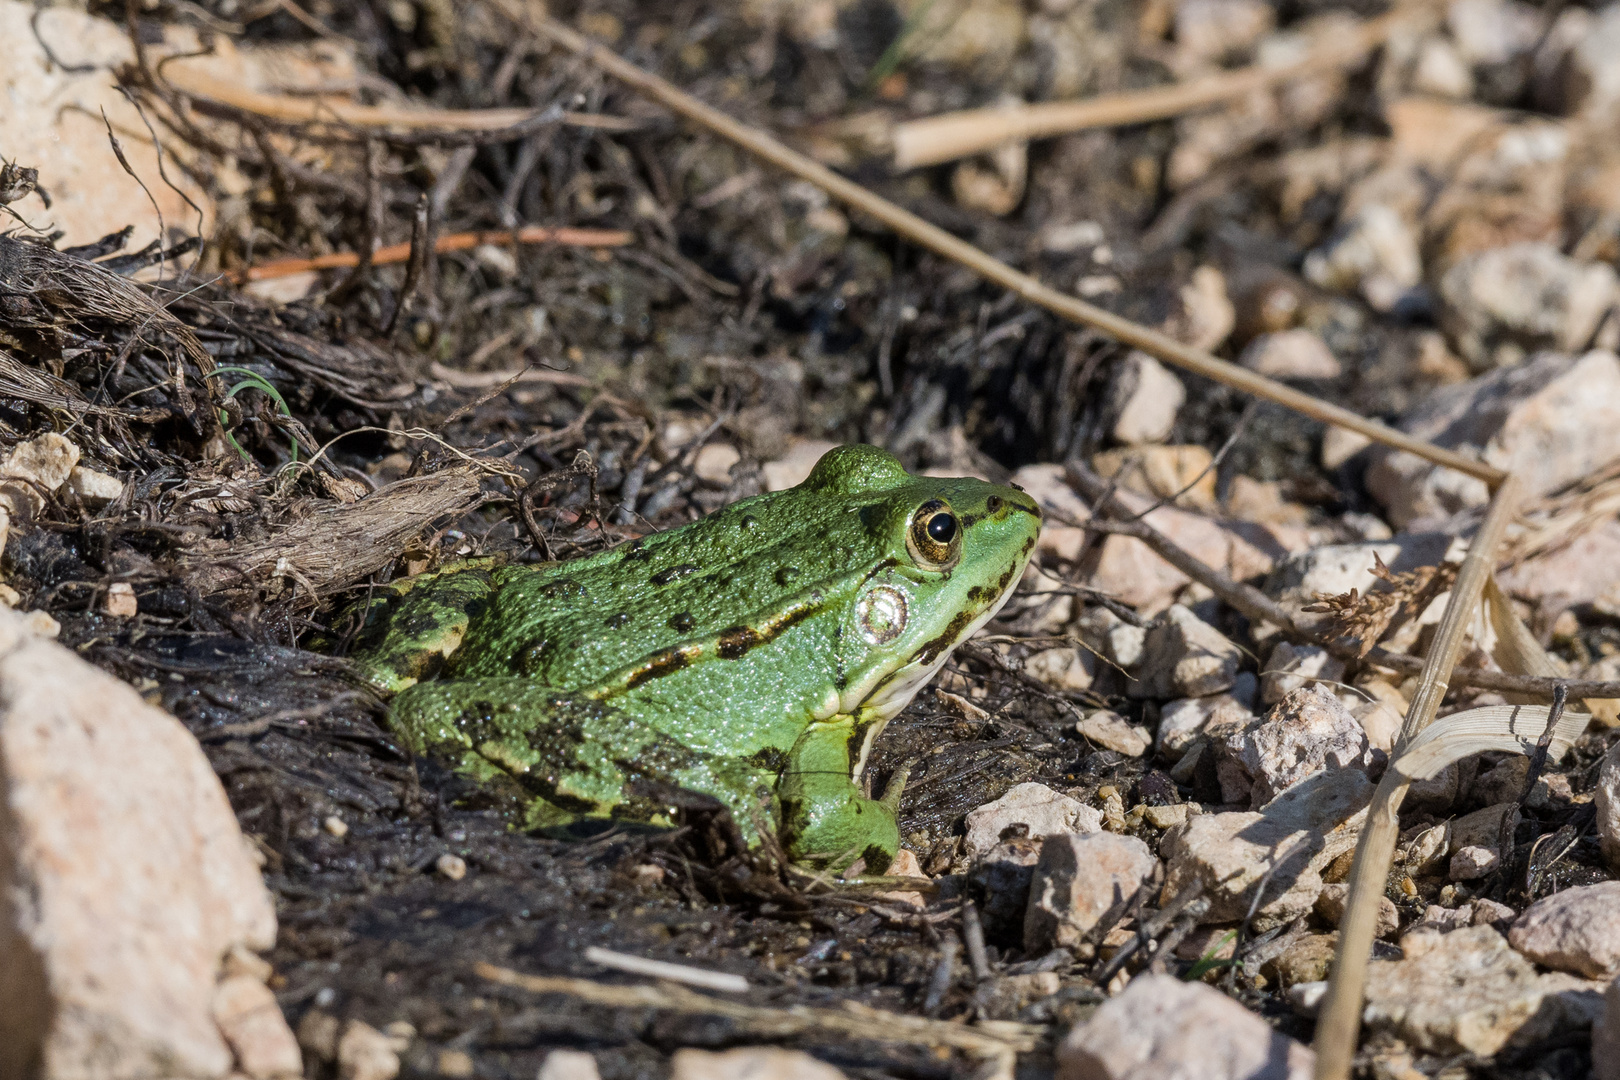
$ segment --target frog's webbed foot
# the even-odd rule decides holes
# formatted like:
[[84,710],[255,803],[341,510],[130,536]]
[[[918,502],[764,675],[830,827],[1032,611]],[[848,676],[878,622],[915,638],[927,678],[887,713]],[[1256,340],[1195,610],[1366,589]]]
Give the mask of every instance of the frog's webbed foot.
[[866,799],[851,777],[850,743],[855,733],[855,719],[846,716],[811,724],[796,742],[778,784],[784,837],[789,854],[797,858],[830,860],[834,869],[842,869],[858,858],[864,859],[868,873],[883,873],[898,851],[900,842],[896,810],[906,771],[896,773],[882,799]]

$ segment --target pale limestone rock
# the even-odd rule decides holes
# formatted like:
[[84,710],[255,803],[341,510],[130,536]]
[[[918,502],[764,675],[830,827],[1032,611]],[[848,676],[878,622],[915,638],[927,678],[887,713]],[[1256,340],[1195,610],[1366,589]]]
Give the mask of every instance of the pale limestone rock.
[[[0,609],[0,954],[9,958],[0,981],[0,1076],[82,1077],[107,1075],[107,1062],[117,1062],[117,1076],[220,1077],[230,1070],[234,1056],[216,1020],[216,985],[223,959],[235,949],[263,950],[275,942],[274,908],[219,782],[196,741],[175,719],[145,703],[133,689],[85,663],[69,650],[28,634],[25,616]],[[252,1024],[261,1037],[280,1017],[258,1012]]]
[[1398,209],[1379,201],[1362,205],[1329,246],[1309,253],[1303,265],[1304,276],[1316,285],[1340,291],[1359,291],[1375,310],[1389,311],[1422,282],[1423,270],[1417,230]]
[[1536,901],[1515,922],[1509,934],[1509,941],[1513,948],[1543,966],[1592,978],[1611,979],[1620,974],[1620,881],[1609,881],[1570,888]]
[[226,977],[217,987],[213,1002],[213,1015],[221,1032],[235,1054],[237,1068],[255,1080],[286,1080],[303,1076],[303,1062],[298,1042],[289,1028],[273,993],[266,985],[262,975],[239,974]]
[[1226,802],[1247,801],[1258,809],[1293,785],[1319,772],[1347,769],[1367,771],[1373,760],[1366,732],[1337,697],[1320,686],[1309,686],[1290,693],[1260,721],[1225,736],[1220,745],[1217,769]]
[[1405,958],[1398,961],[1373,961],[1369,969],[1364,1022],[1371,1032],[1387,1032],[1424,1051],[1446,1054],[1468,1052],[1488,1057],[1506,1046],[1528,1046],[1561,1032],[1589,1027],[1601,1008],[1601,985],[1560,973],[1541,975],[1490,926],[1477,926],[1442,934],[1407,934],[1401,943]]
[[[1344,915],[1349,889],[1347,884],[1337,883],[1324,886],[1314,905],[1315,913],[1333,927],[1338,927]],[[1375,935],[1380,938],[1391,937],[1400,927],[1399,912],[1393,901],[1386,896],[1379,896],[1378,901],[1378,910]]]
[[1466,845],[1454,852],[1448,867],[1448,875],[1451,881],[1472,881],[1484,878],[1496,870],[1500,861],[1497,849],[1476,845]]
[[1082,691],[1090,688],[1095,677],[1096,659],[1091,653],[1071,646],[1062,646],[1043,650],[1028,656],[1023,663],[1025,672],[1053,689],[1061,691]]
[[1106,607],[1096,606],[1085,610],[1076,623],[1076,627],[1085,642],[1123,670],[1135,667],[1141,659],[1145,646],[1147,632],[1144,628],[1126,622]]
[[1087,715],[1077,723],[1077,732],[1090,742],[1105,749],[1112,750],[1130,757],[1137,757],[1144,753],[1153,741],[1146,729],[1138,725],[1131,725],[1117,713],[1107,710],[1098,710]]
[[335,1046],[340,1080],[394,1080],[400,1070],[398,1055],[389,1036],[357,1019],[350,1019],[344,1026]]
[[1593,1080],[1620,1080],[1620,977],[1609,984],[1605,992],[1603,1010],[1600,1020],[1594,1026],[1591,1059],[1593,1063]]
[[1298,328],[1259,335],[1252,340],[1240,357],[1242,365],[1267,377],[1286,379],[1336,379],[1342,374],[1342,366],[1322,338],[1312,331]]
[[[1573,480],[1595,474],[1620,457],[1620,356],[1596,349],[1579,357],[1546,352],[1519,366],[1501,370],[1435,392],[1400,421],[1402,430],[1452,449],[1479,453],[1487,463],[1515,474],[1524,481],[1529,497],[1545,494]],[[1393,524],[1400,528],[1419,518],[1446,516],[1487,502],[1484,482],[1437,468],[1405,452],[1376,452],[1366,478],[1367,489],[1384,505]]]
[[966,815],[965,849],[970,856],[988,852],[1002,842],[1002,834],[1011,827],[1024,826],[1027,830],[1023,835],[1034,838],[1070,833],[1091,833],[1101,831],[1102,817],[1099,811],[1039,783],[1027,782],[1016,785],[1000,798],[980,806]]
[[1251,49],[1274,28],[1276,17],[1274,9],[1262,0],[1183,0],[1175,6],[1174,28],[1177,50],[1184,58],[1216,63]]
[[124,491],[124,484],[118,477],[81,466],[74,466],[70,472],[66,482],[68,487],[87,505],[93,508],[103,506],[119,498]]
[[1114,448],[1092,455],[1093,471],[1127,489],[1154,499],[1174,499],[1177,506],[1211,512],[1219,506],[1216,496],[1216,472],[1211,452],[1202,445],[1143,445]]
[[1532,48],[1541,32],[1541,19],[1536,9],[1527,4],[1500,0],[1452,0],[1447,10],[1447,26],[1463,60],[1470,65],[1500,64]]
[[574,1050],[558,1049],[548,1053],[539,1070],[537,1080],[600,1080],[600,1073],[594,1057],[587,1052]]
[[1586,346],[1599,322],[1620,293],[1620,280],[1606,263],[1578,263],[1548,243],[1516,243],[1467,255],[1448,269],[1440,281],[1439,291],[1444,303],[1442,321],[1461,355],[1477,372],[1518,363],[1531,351],[1547,348],[1568,352]]
[[1213,737],[1223,737],[1227,732],[1244,727],[1254,722],[1256,717],[1241,701],[1229,694],[1219,694],[1206,697],[1179,699],[1167,703],[1162,707],[1157,737],[1158,753],[1173,758],[1184,752],[1200,735],[1207,734]]
[[1023,466],[1014,472],[1009,482],[1024,491],[1038,502],[1044,510],[1053,511],[1077,521],[1084,521],[1090,517],[1089,506],[1068,483],[1063,465],[1058,464],[1037,464]]
[[1374,786],[1360,771],[1349,769],[1319,774],[1304,780],[1259,811],[1202,814],[1167,832],[1160,847],[1169,864],[1162,898],[1169,900],[1194,881],[1202,881],[1212,905],[1205,922],[1238,922],[1247,916],[1257,888],[1266,880],[1265,892],[1254,926],[1267,928],[1291,920],[1311,910],[1323,885],[1320,873],[1331,861],[1352,848]]
[[1090,834],[1049,836],[1043,842],[1031,884],[1023,937],[1025,953],[1035,957],[1057,947],[1070,948],[1081,943],[1104,919],[1117,920],[1135,894],[1151,880],[1159,862],[1145,843],[1134,837],[1099,832]]
[[1600,849],[1605,860],[1611,869],[1620,870],[1620,743],[1616,743],[1606,754],[1601,765],[1594,798],[1597,813],[1596,826],[1600,840]]
[[1185,388],[1179,379],[1154,358],[1140,351],[1131,351],[1117,366],[1109,386],[1108,411],[1112,419],[1111,434],[1117,441],[1128,444],[1161,443],[1170,436],[1178,412],[1185,398]]
[[762,1046],[758,1047],[744,1047],[718,1052],[687,1048],[676,1050],[671,1063],[670,1080],[843,1080],[844,1075],[840,1070],[801,1051]]
[[117,618],[133,618],[138,612],[138,601],[132,585],[127,582],[114,582],[109,586],[105,604],[105,611],[109,616]]
[[1178,604],[1170,607],[1147,635],[1139,680],[1131,685],[1129,692],[1132,697],[1167,698],[1198,697],[1218,693],[1234,686],[1242,654],[1235,644],[1184,607]]
[[[1202,265],[1195,269],[1186,285],[1179,290],[1180,307],[1161,328],[1166,333],[1197,350],[1212,351],[1224,342],[1236,325],[1235,308],[1228,295],[1224,275],[1214,266]],[[1213,0],[1217,3],[1233,2],[1233,0]],[[1235,0],[1244,4],[1250,0]]]
[[807,479],[817,462],[825,453],[839,445],[825,440],[807,439],[795,439],[781,458],[764,464],[762,468],[766,489],[770,491],[780,491],[797,485]]
[[1385,701],[1376,701],[1351,707],[1351,714],[1361,725],[1372,748],[1389,754],[1398,740],[1404,724],[1404,716]]
[[1310,1080],[1314,1067],[1314,1056],[1308,1048],[1272,1030],[1265,1022],[1217,990],[1196,982],[1184,982],[1170,975],[1144,974],[1133,979],[1122,993],[1103,1004],[1089,1020],[1070,1031],[1057,1048],[1057,1080]]
[[728,443],[715,442],[706,444],[699,450],[694,460],[693,471],[701,479],[711,484],[724,485],[730,482],[730,470],[741,461],[741,455],[737,448]]
[[1301,645],[1281,641],[1272,649],[1261,675],[1261,701],[1268,705],[1276,704],[1290,693],[1309,685],[1317,685],[1316,679],[1331,684],[1341,679],[1345,671],[1345,664],[1319,646]]

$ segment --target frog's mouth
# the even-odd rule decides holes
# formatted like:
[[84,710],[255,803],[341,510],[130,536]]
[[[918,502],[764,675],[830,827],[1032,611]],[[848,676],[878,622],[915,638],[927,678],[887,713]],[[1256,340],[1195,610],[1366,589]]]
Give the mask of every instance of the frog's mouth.
[[931,681],[956,648],[997,615],[1015,592],[1017,587],[1009,587],[990,605],[958,627],[955,623],[942,638],[927,643],[904,664],[883,676],[872,689],[863,695],[846,690],[847,697],[857,699],[840,703],[840,711],[857,715],[865,730],[857,760],[852,771],[853,780],[859,782],[873,745],[889,721],[906,707],[921,689]]

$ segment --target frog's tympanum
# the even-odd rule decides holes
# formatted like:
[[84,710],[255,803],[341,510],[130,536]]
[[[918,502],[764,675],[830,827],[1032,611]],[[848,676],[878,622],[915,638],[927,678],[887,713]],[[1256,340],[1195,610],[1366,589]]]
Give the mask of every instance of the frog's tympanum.
[[1037,539],[1041,511],[1023,491],[978,480],[913,477],[890,454],[868,445],[830,450],[798,487],[745,499],[694,523],[577,561],[495,569],[455,568],[409,580],[371,609],[355,655],[379,688],[396,691],[391,723],[413,751],[449,750],[462,768],[484,779],[504,772],[533,798],[528,825],[539,827],[584,815],[667,823],[670,786],[706,793],[727,805],[744,834],[756,840],[758,822],[774,827],[792,857],[844,864],[863,856],[870,871],[884,870],[900,845],[895,812],[904,775],[892,778],[881,800],[864,797],[860,780],[873,740],[965,639],[998,611],[1018,582]]

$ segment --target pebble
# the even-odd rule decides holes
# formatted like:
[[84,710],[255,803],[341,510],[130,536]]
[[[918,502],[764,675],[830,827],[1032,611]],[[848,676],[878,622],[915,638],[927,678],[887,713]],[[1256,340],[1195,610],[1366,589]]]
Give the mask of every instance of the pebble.
[[1033,839],[1068,833],[1096,833],[1102,829],[1101,812],[1039,783],[1025,782],[1015,786],[998,799],[980,806],[966,815],[965,851],[970,856],[978,856],[995,848],[1009,829],[1024,828],[1023,835]]
[[[11,964],[0,984],[0,1076],[28,1076],[32,1063],[48,1056],[54,1076],[224,1076],[234,1065],[229,1037],[274,1061],[280,1011],[257,1013],[246,985],[227,979],[226,998],[218,997],[223,957],[270,948],[275,943],[275,909],[219,780],[193,736],[171,716],[146,704],[133,688],[89,665],[70,650],[29,632],[27,616],[0,608],[0,803],[9,809],[0,825],[0,849],[12,854],[0,866],[0,894],[29,896],[28,964]],[[0,938],[0,955],[21,948]],[[0,924],[0,935],[16,934],[15,927]],[[234,1026],[222,1032],[220,1016]]]
[[1309,330],[1297,328],[1259,335],[1241,353],[1240,364],[1267,377],[1285,379],[1337,379],[1342,373],[1342,366],[1319,335]]
[[1085,610],[1076,623],[1076,628],[1085,642],[1115,664],[1127,670],[1135,667],[1141,660],[1145,647],[1147,632],[1145,628],[1128,623],[1106,607],[1096,606]]
[[91,508],[99,508],[119,498],[124,490],[124,483],[116,476],[76,465],[70,471],[66,481],[67,487]]
[[1097,662],[1095,656],[1087,650],[1068,645],[1039,651],[1024,659],[1025,672],[1055,690],[1073,692],[1088,690],[1094,681]]
[[131,618],[138,614],[138,601],[132,585],[127,582],[114,582],[109,587],[104,607],[107,615],[116,618]]
[[1091,459],[1092,470],[1103,478],[1115,480],[1121,487],[1155,499],[1175,499],[1175,505],[1212,512],[1218,505],[1213,454],[1203,446],[1194,445],[1147,445],[1116,448],[1095,454]]
[[1467,845],[1454,852],[1448,866],[1448,876],[1451,881],[1458,882],[1479,880],[1486,877],[1496,869],[1499,863],[1499,856],[1497,850],[1478,845]]
[[1591,1059],[1593,1063],[1593,1080],[1620,1080],[1620,977],[1610,983],[1604,995],[1604,1004],[1601,1018],[1594,1026]]
[[1167,901],[1195,882],[1203,884],[1212,907],[1203,922],[1239,922],[1248,916],[1256,891],[1264,880],[1266,891],[1253,925],[1259,932],[1310,912],[1323,886],[1321,870],[1354,846],[1362,811],[1372,796],[1373,785],[1356,769],[1321,773],[1297,785],[1260,810],[1201,814],[1166,832],[1159,848],[1168,865],[1162,897]]
[[1484,250],[1461,259],[1442,275],[1438,290],[1443,303],[1441,320],[1460,354],[1477,372],[1520,363],[1527,354],[1545,348],[1569,351],[1582,347],[1590,339],[1599,322],[1620,293],[1620,282],[1613,268],[1603,263],[1582,263],[1566,256],[1549,243],[1518,243]]
[[462,857],[449,853],[445,853],[438,857],[435,863],[435,868],[440,875],[451,881],[460,881],[466,877],[468,870],[467,864]]
[[1025,954],[1039,956],[1054,948],[1072,948],[1088,938],[1102,921],[1116,922],[1132,899],[1155,875],[1159,861],[1144,842],[1134,837],[1102,832],[1083,835],[1050,836],[1043,840],[1031,883],[1023,939]]
[[[1531,498],[1544,495],[1572,481],[1596,474],[1620,457],[1620,357],[1601,349],[1577,356],[1543,352],[1525,363],[1435,391],[1400,420],[1400,429],[1445,447],[1479,454],[1487,463],[1520,476]],[[1404,451],[1375,450],[1364,481],[1369,492],[1382,503],[1392,524],[1404,529],[1420,518],[1444,518],[1488,501],[1484,482],[1430,464]]]
[[1506,1046],[1528,1046],[1564,1032],[1589,1027],[1602,1005],[1597,985],[1564,973],[1538,974],[1531,963],[1512,949],[1496,929],[1479,925],[1444,934],[1407,934],[1400,943],[1406,958],[1396,961],[1375,960],[1369,967],[1364,1021],[1370,1032],[1394,1035],[1411,1046],[1431,1053],[1493,1055]]
[[575,1050],[557,1049],[547,1054],[539,1069],[537,1080],[600,1080],[600,1073],[594,1056],[587,1052]]
[[1620,871],[1620,741],[1609,748],[1602,762],[1595,789],[1596,826],[1603,858],[1612,870]]
[[[1349,888],[1346,883],[1325,884],[1314,905],[1314,912],[1329,925],[1336,928],[1340,925],[1345,911]],[[1389,897],[1381,895],[1378,899],[1378,909],[1375,936],[1379,938],[1391,937],[1398,931],[1400,924],[1399,911]]]
[[1147,633],[1139,679],[1128,688],[1131,697],[1180,698],[1210,695],[1231,688],[1235,682],[1242,655],[1237,646],[1182,605],[1174,604],[1162,615],[1157,625]]
[[1117,366],[1109,385],[1107,412],[1112,419],[1111,434],[1116,441],[1130,445],[1164,442],[1170,435],[1186,393],[1182,381],[1156,359],[1143,352],[1132,350]]
[[259,976],[240,974],[222,979],[215,992],[213,1002],[214,1019],[235,1056],[237,1070],[256,1080],[285,1080],[303,1075],[303,1061],[298,1042],[286,1022],[274,994]]
[[1056,1080],[1309,1080],[1314,1070],[1314,1054],[1303,1045],[1271,1029],[1264,1021],[1218,991],[1197,982],[1185,982],[1170,975],[1144,974],[1132,979],[1123,992],[1103,1003],[1089,1020],[1071,1030],[1058,1046]]
[[1157,735],[1157,752],[1164,757],[1179,758],[1199,736],[1207,733],[1217,735],[1255,722],[1256,716],[1232,694],[1218,694],[1205,697],[1173,700],[1162,707]]
[[1303,265],[1304,276],[1314,284],[1337,291],[1359,291],[1375,311],[1388,312],[1422,283],[1423,269],[1417,232],[1398,210],[1380,201],[1364,204],[1329,246],[1308,253]]
[[1262,0],[1183,0],[1175,6],[1174,26],[1177,51],[1184,58],[1216,63],[1252,48],[1275,27],[1276,15],[1274,9]]
[[[1236,309],[1228,295],[1224,274],[1214,266],[1202,265],[1194,270],[1189,279],[1178,291],[1179,309],[1160,327],[1164,332],[1195,349],[1207,352],[1219,348],[1236,326]],[[1249,2],[1254,0],[1214,0],[1218,3]]]
[[1222,798],[1228,802],[1248,802],[1253,809],[1262,807],[1290,787],[1315,774],[1342,769],[1368,770],[1374,760],[1365,730],[1336,695],[1317,685],[1296,689],[1284,697],[1263,719],[1226,735],[1217,745],[1216,771],[1222,787]]
[[1128,723],[1122,716],[1109,710],[1097,710],[1084,717],[1076,726],[1079,734],[1095,745],[1131,757],[1141,756],[1153,742],[1152,737],[1144,727]]
[[741,455],[737,448],[727,443],[712,442],[704,445],[698,452],[694,460],[693,471],[697,477],[711,484],[720,485],[729,485],[731,469],[741,461]]
[[794,487],[808,478],[816,463],[825,453],[839,445],[830,441],[813,439],[795,439],[781,458],[764,464],[761,469],[766,489],[774,492]]
[[1569,888],[1536,901],[1514,923],[1508,937],[1512,947],[1542,966],[1593,978],[1611,979],[1620,974],[1620,881],[1607,881],[1596,884]]
[[1296,938],[1285,947],[1281,953],[1262,965],[1262,973],[1275,980],[1284,989],[1297,985],[1320,982],[1326,979],[1334,959],[1338,937],[1336,933],[1319,934],[1305,933]]
[[[336,1057],[340,1080],[392,1080],[400,1072],[400,1062],[390,1037],[358,1019],[350,1019],[344,1026],[336,1044]],[[441,1054],[439,1071],[448,1075],[471,1075],[471,1070],[458,1073],[444,1069],[443,1053]]]
[[999,843],[977,859],[969,871],[969,883],[979,902],[981,920],[987,935],[993,939],[1017,942],[1022,940],[1032,881],[1044,839],[1014,838]]
[[336,815],[331,815],[324,818],[322,825],[326,832],[335,838],[342,839],[349,833],[350,829],[347,823],[340,817]]
[[1341,679],[1345,671],[1345,664],[1318,645],[1298,645],[1282,640],[1272,649],[1261,675],[1260,688],[1261,702],[1273,706],[1290,693],[1322,679],[1331,684]]
[[1362,727],[1372,748],[1388,754],[1392,751],[1404,726],[1404,715],[1385,701],[1363,702],[1351,708],[1351,714]]
[[671,1062],[670,1080],[844,1080],[844,1075],[840,1070],[801,1051],[764,1046],[739,1048],[718,1052],[687,1048],[676,1050]]

